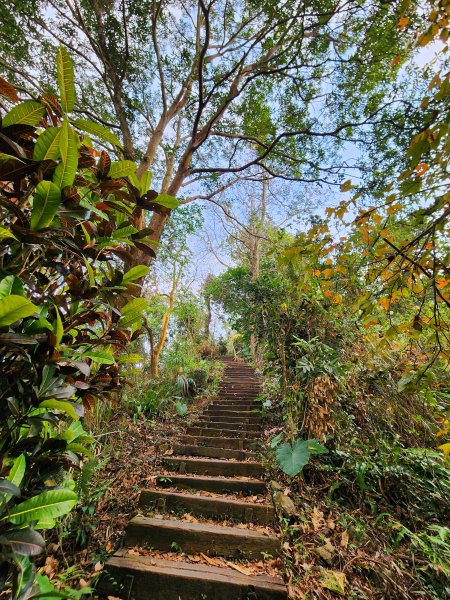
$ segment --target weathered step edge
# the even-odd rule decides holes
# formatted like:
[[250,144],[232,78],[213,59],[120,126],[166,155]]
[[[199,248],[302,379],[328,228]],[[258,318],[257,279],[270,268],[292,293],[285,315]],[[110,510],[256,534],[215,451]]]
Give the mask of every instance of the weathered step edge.
[[215,447],[192,445],[174,444],[173,451],[176,455],[193,456],[200,456],[212,458],[220,458],[224,459],[231,458],[239,460],[244,460],[254,458],[258,455],[255,452],[236,449],[230,449]]
[[208,475],[231,476],[243,476],[250,477],[261,476],[263,472],[262,464],[258,462],[221,460],[204,458],[178,457],[171,456],[163,458],[162,462],[165,468],[181,473],[191,473]]
[[141,491],[139,505],[142,510],[155,511],[161,513],[165,512],[186,513],[221,520],[229,518],[235,521],[267,525],[275,521],[275,511],[273,505],[235,500],[228,498],[202,496],[193,494],[172,492],[156,489],[149,489]]
[[168,475],[157,477],[156,481],[158,486],[167,487],[178,487],[182,489],[198,489],[218,493],[242,493],[250,495],[265,494],[265,483],[259,480],[248,478],[235,479],[193,475]]
[[260,600],[287,600],[286,586],[281,579],[267,576],[246,576],[230,568],[214,567],[202,564],[193,564],[179,561],[175,562],[153,558],[148,556],[127,556],[125,551],[113,556],[105,566],[105,572],[100,583],[100,591],[104,594],[139,600],[149,600],[149,593],[151,589],[151,600],[199,600],[202,596],[210,600],[246,600],[253,595]]
[[275,535],[266,535],[258,531],[233,527],[187,522],[175,519],[164,519],[137,515],[129,522],[126,532],[125,545],[129,547],[137,546],[150,548],[165,551],[173,551],[174,547],[187,554],[194,554],[208,552],[212,555],[231,557],[246,557],[258,561],[266,553],[274,557],[278,554],[280,545],[279,540]]

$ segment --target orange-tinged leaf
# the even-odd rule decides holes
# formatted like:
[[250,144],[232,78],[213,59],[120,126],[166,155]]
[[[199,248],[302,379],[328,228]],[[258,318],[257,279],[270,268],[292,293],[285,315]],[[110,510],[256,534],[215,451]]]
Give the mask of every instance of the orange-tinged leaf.
[[410,20],[410,19],[406,17],[402,17],[398,22],[397,26],[398,26],[399,29],[403,29],[409,24]]
[[327,279],[334,273],[334,269],[330,268],[326,268],[322,273],[323,277],[326,279]]
[[396,55],[392,61],[391,60],[391,65],[394,66],[395,66],[400,63],[401,59],[402,59],[401,55]]
[[418,164],[415,169],[416,171],[417,176],[421,177],[428,171],[429,167],[426,163],[420,163],[422,164]]
[[334,305],[341,304],[343,300],[343,299],[342,295],[338,294],[335,296],[334,297],[332,301],[332,304],[336,304]]
[[16,90],[13,85],[6,80],[2,77],[0,77],[0,94],[8,98],[14,102],[18,102],[19,100]]
[[327,297],[332,297],[334,296],[334,292],[330,290],[326,290],[324,293],[324,296]]

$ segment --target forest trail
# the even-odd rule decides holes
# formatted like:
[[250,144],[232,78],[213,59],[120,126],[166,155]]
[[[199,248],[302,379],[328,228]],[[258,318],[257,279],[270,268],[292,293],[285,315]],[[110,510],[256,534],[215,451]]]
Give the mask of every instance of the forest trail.
[[[131,520],[127,529],[124,548],[116,553],[107,563],[101,585],[101,593],[124,599],[147,600],[286,600],[286,588],[281,578],[264,574],[244,574],[246,570],[236,562],[224,567],[188,559],[196,556],[238,558],[260,561],[265,554],[276,557],[279,552],[279,540],[271,526],[275,518],[273,505],[262,498],[266,489],[257,455],[261,425],[257,399],[259,382],[252,367],[225,357],[225,368],[217,399],[211,402],[195,424],[189,428],[173,447],[174,454],[163,458],[164,472],[158,477],[154,488],[143,490],[140,499],[141,513]],[[158,552],[173,552],[174,548],[180,552],[179,558],[169,560],[158,557]],[[219,523],[226,519],[234,524],[225,526]],[[243,528],[238,524],[253,524],[253,528]],[[135,548],[147,548],[146,553]]]

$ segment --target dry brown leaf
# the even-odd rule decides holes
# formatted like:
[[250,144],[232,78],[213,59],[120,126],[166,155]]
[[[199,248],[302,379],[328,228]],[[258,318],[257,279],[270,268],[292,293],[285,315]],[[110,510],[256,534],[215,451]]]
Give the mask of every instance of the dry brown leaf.
[[344,548],[347,548],[349,541],[349,536],[347,531],[343,531],[341,537],[340,545]]
[[99,562],[97,562],[94,567],[94,571],[96,572],[100,572],[103,568],[104,567],[103,563]]
[[240,565],[227,561],[227,565],[241,573],[245,575],[251,575],[255,573],[254,569],[243,567]]

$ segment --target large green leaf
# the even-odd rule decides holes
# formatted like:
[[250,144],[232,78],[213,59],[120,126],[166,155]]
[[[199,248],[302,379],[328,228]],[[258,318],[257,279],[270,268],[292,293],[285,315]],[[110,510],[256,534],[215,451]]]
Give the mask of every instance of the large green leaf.
[[145,171],[147,172],[144,172],[139,181],[139,190],[141,195],[144,195],[149,189],[151,184],[152,178],[152,173],[149,171]]
[[287,443],[281,444],[277,449],[275,453],[276,459],[279,466],[283,472],[292,477],[293,477],[299,474],[308,462],[311,454],[325,453],[328,451],[323,446],[314,440],[297,440],[291,444]]
[[75,420],[79,420],[79,416],[76,411],[74,407],[70,402],[54,399],[47,399],[40,403],[39,406],[41,408],[45,408],[57,410],[65,413]]
[[22,482],[23,478],[25,474],[26,466],[26,459],[24,454],[20,454],[15,460],[8,476],[8,480],[12,482],[15,485],[19,487]]
[[127,160],[112,162],[108,171],[108,177],[114,179],[122,178],[135,173],[136,169],[136,165],[133,161]]
[[124,275],[123,279],[123,283],[127,283],[143,277],[149,273],[150,268],[144,265],[138,265],[133,267]]
[[159,194],[156,199],[153,200],[153,202],[160,205],[170,209],[173,209],[178,207],[180,203],[176,198],[168,194],[162,193],[164,194]]
[[74,65],[71,56],[63,46],[60,46],[57,56],[57,78],[61,101],[62,108],[67,113],[72,111],[74,107],[75,101],[74,69]]
[[55,519],[68,513],[77,502],[77,495],[73,491],[65,489],[54,489],[42,493],[24,502],[17,505],[10,511],[9,515],[5,516],[2,520],[8,519],[15,524],[23,524],[44,519]]
[[42,104],[33,100],[27,100],[12,108],[4,117],[2,123],[2,127],[6,127],[11,125],[18,124],[36,126],[39,122],[44,114],[45,108]]
[[145,309],[148,305],[148,302],[143,298],[135,298],[126,304],[121,310],[122,316],[119,322],[120,326],[124,327],[128,327],[134,323],[142,319],[142,314]]
[[122,148],[122,144],[115,134],[110,131],[106,128],[92,121],[85,119],[76,119],[73,123],[75,127],[82,130],[112,144],[113,145]]
[[8,326],[20,319],[36,314],[37,308],[29,299],[16,295],[8,295],[0,300],[0,327]]
[[88,358],[95,362],[99,364],[115,364],[115,360],[112,354],[106,351],[88,351],[83,353],[82,358]]
[[60,127],[49,127],[42,132],[37,139],[36,142],[33,153],[33,160],[37,160],[37,161],[50,159],[53,160],[57,160],[60,155],[59,143],[61,131]]
[[59,148],[61,156],[61,161],[56,169],[53,177],[53,181],[60,189],[73,184],[76,174],[78,163],[78,138],[73,129],[66,120],[62,125],[59,143]]
[[61,203],[61,193],[59,187],[54,183],[43,179],[36,187],[30,221],[30,226],[32,230],[38,230],[47,227],[52,221]]
[[22,280],[20,278],[13,275],[9,275],[0,280],[0,298],[3,298],[9,295],[13,295],[24,296],[24,288]]

